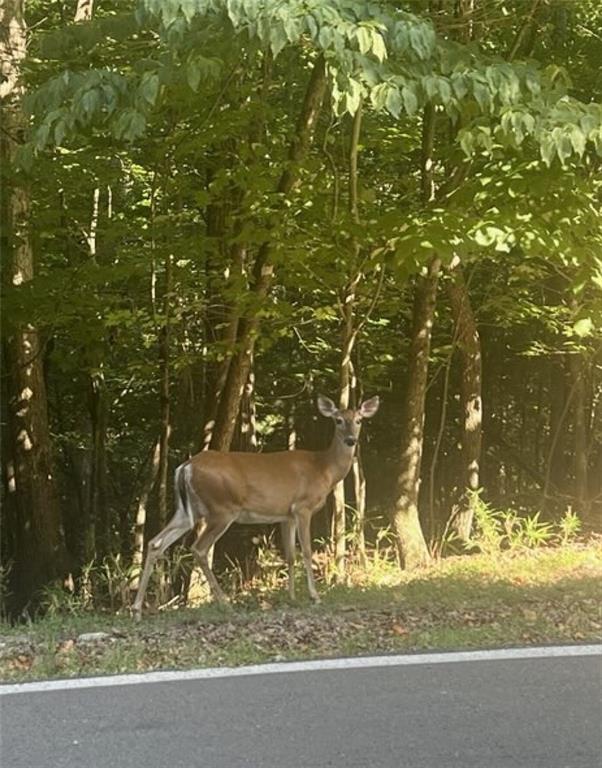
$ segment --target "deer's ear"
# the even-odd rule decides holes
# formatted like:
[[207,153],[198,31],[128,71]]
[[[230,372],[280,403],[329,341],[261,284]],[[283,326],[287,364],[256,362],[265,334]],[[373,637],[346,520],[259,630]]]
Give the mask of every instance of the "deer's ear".
[[360,413],[363,418],[370,418],[375,415],[378,410],[380,403],[379,396],[374,396],[361,404],[359,409]]
[[328,417],[332,417],[337,413],[337,409],[334,403],[330,398],[320,395],[319,395],[317,399],[317,403],[318,409],[323,416]]

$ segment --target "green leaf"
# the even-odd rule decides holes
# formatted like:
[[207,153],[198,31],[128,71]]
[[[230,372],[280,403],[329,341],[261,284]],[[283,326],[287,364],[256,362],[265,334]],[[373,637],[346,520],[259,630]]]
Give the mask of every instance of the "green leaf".
[[381,110],[385,107],[388,95],[388,85],[385,83],[381,83],[371,90],[371,100],[374,107],[377,111]]
[[474,96],[482,111],[486,111],[490,104],[490,94],[488,88],[484,85],[478,82],[473,82],[473,92]]
[[570,134],[570,140],[573,148],[576,154],[580,157],[582,157],[585,151],[586,142],[586,138],[584,134],[577,126],[572,126]]
[[270,48],[275,59],[281,51],[282,51],[288,42],[286,32],[282,25],[278,24],[270,29]]
[[550,167],[556,153],[556,146],[551,134],[547,134],[542,137],[540,144],[540,152],[542,159],[547,166]]
[[322,49],[328,49],[332,43],[333,37],[332,30],[326,26],[322,26],[319,33],[318,38],[318,42]]
[[573,149],[570,136],[563,132],[559,133],[561,134],[555,136],[556,147],[558,156],[564,166],[566,160],[571,156]]
[[200,63],[195,60],[190,60],[187,65],[186,70],[186,76],[188,84],[195,93],[198,89],[200,82],[202,73]]
[[387,109],[395,118],[399,117],[402,107],[402,98],[397,87],[391,86],[388,90],[386,101],[386,105]]
[[368,53],[371,47],[372,43],[372,37],[369,30],[365,26],[361,26],[355,31],[355,36],[358,42],[359,49],[362,54]]
[[159,90],[159,76],[155,73],[144,73],[140,86],[140,92],[145,101],[152,106],[155,104]]
[[346,111],[353,116],[356,112],[359,106],[362,94],[361,85],[356,81],[350,78],[347,93],[346,91],[345,99]]
[[594,329],[594,325],[591,318],[587,317],[578,320],[573,326],[573,333],[580,338],[584,338],[590,335]]
[[99,103],[99,95],[97,89],[92,89],[85,92],[81,100],[81,103],[85,117],[89,119],[95,111]]
[[452,98],[452,91],[449,82],[445,78],[439,77],[437,82],[440,98],[443,105],[448,105]]
[[475,144],[475,139],[473,134],[469,130],[465,130],[460,132],[460,144],[462,149],[468,158],[473,155]]
[[411,116],[415,114],[418,108],[418,101],[415,92],[413,88],[405,85],[402,89],[402,97],[406,113]]
[[315,40],[318,35],[318,27],[315,19],[313,15],[307,14],[305,18],[306,25],[311,37]]
[[468,87],[466,82],[466,78],[461,74],[457,73],[454,73],[451,78],[452,84],[453,89],[458,99],[463,99],[468,92]]
[[61,146],[62,143],[67,131],[67,127],[64,120],[60,119],[55,123],[54,130],[54,141],[56,146]]
[[387,58],[387,50],[382,36],[377,30],[373,30],[372,35],[372,52],[381,63]]

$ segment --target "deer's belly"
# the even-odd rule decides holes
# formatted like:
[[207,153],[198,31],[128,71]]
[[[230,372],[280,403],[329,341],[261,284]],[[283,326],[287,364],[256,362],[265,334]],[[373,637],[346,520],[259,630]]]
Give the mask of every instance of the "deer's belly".
[[287,513],[283,513],[282,515],[264,514],[251,511],[240,511],[236,519],[236,522],[242,524],[262,524],[282,522],[288,519]]

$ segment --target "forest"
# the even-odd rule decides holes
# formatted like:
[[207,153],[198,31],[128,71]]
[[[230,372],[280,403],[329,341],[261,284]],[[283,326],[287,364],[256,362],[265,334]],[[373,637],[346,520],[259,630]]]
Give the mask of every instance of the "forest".
[[[554,524],[567,530],[600,531],[602,517],[602,4],[595,0],[4,0],[1,7],[2,442],[0,612],[11,617],[32,616],[60,593],[83,596],[96,607],[107,605],[108,584],[124,582],[113,608],[130,606],[147,543],[173,515],[173,472],[182,461],[202,450],[261,452],[325,448],[333,427],[315,408],[318,395],[328,396],[344,411],[378,394],[381,409],[364,427],[351,471],[312,522],[318,580],[339,580],[384,541],[398,566],[408,572],[448,554],[470,553],[489,524],[544,540]],[[236,569],[241,583],[256,576],[281,543],[273,526],[234,526],[216,543],[215,573]],[[179,544],[148,599],[185,603],[199,574]]]

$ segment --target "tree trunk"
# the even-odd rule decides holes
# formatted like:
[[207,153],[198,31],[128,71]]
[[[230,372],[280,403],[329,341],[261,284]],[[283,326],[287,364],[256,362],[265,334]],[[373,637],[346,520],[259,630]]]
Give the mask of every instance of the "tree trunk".
[[[106,435],[108,423],[108,406],[103,364],[104,350],[95,344],[89,352],[89,388],[88,401],[91,429],[91,457],[88,516],[83,525],[84,542],[83,547],[85,563],[97,557],[101,560],[109,554],[111,547],[111,537],[109,513],[107,506],[107,480]],[[90,259],[95,265],[97,257],[97,234],[100,206],[100,190],[97,186],[93,191],[90,224],[86,237]],[[82,0],[77,9],[81,15],[92,7]],[[80,15],[80,20],[84,20],[86,16]]]
[[[544,471],[549,485],[553,476],[554,487],[564,493],[568,492],[566,485],[566,477],[567,463],[565,459],[566,438],[565,411],[568,396],[567,379],[563,357],[553,357],[549,362],[549,400],[550,404],[549,433],[551,440],[551,447],[548,447],[548,455]],[[547,502],[544,498],[544,507]]]
[[352,472],[356,510],[355,530],[355,547],[360,560],[361,567],[365,567],[366,563],[365,528],[366,506],[366,480],[364,472],[361,452],[361,448],[358,444],[352,467]]
[[[352,365],[351,358],[356,338],[354,315],[357,286],[361,279],[361,273],[357,272],[349,281],[341,295],[341,312],[342,316],[341,333],[341,356],[339,366],[339,409],[344,410],[349,408],[352,382]],[[334,540],[335,566],[337,577],[341,578],[345,571],[346,545],[346,530],[347,526],[346,513],[345,480],[343,479],[335,487],[333,492]],[[349,157],[349,209],[354,222],[359,224],[358,197],[358,151],[362,120],[362,103],[360,102],[353,119]],[[360,252],[359,244],[355,236],[351,243],[351,253],[352,263],[357,262]]]
[[84,532],[85,540],[85,554],[86,560],[92,559],[95,555],[101,559],[107,556],[111,549],[111,530],[107,502],[107,477],[106,436],[108,417],[108,407],[104,375],[101,364],[97,369],[90,374],[89,389],[89,410],[91,422],[92,438],[91,466],[90,471],[90,498],[89,509],[90,519]]
[[586,368],[582,353],[574,352],[568,356],[570,372],[574,387],[572,400],[573,420],[574,464],[574,489],[573,494],[575,498],[577,511],[581,514],[587,514],[588,510],[588,450],[586,404]]
[[74,20],[76,22],[86,21],[92,19],[93,12],[94,0],[77,0],[76,10]]
[[428,367],[432,327],[434,318],[440,265],[440,260],[435,258],[430,261],[427,276],[418,277],[415,293],[408,377],[408,387],[404,408],[401,463],[397,486],[397,495],[392,517],[392,524],[402,568],[411,569],[427,564],[430,558],[419,519],[418,504],[424,433],[425,407]]
[[150,468],[146,479],[141,490],[136,511],[133,545],[133,552],[132,563],[135,569],[135,575],[130,587],[133,590],[137,590],[140,572],[143,563],[144,545],[145,539],[144,535],[147,516],[147,511],[148,501],[158,475],[160,460],[160,454],[161,436],[156,441],[152,455]]
[[[9,423],[14,470],[15,501],[18,518],[17,542],[13,578],[14,608],[19,609],[33,599],[37,590],[57,577],[65,575],[67,561],[54,475],[47,407],[46,388],[43,373],[43,350],[38,331],[31,323],[8,329],[5,349],[9,378]],[[27,121],[21,109],[22,87],[20,83],[21,63],[26,54],[27,33],[23,13],[23,3],[16,0],[6,0],[0,8],[0,43],[2,116],[1,157],[5,173],[11,175],[2,195],[2,226],[6,240],[4,267],[5,286],[10,290],[16,290],[34,277],[34,258],[30,232],[31,222],[30,194],[25,182],[14,167],[16,151],[27,127]]]
[[257,451],[256,415],[255,394],[255,374],[252,365],[244,391],[239,416],[239,433],[237,443],[237,450],[246,451]]
[[461,407],[463,416],[462,447],[462,496],[460,502],[460,508],[452,524],[452,528],[463,542],[469,541],[473,523],[476,494],[480,486],[479,475],[482,440],[482,400],[481,396],[482,376],[481,346],[479,333],[471,306],[469,293],[460,264],[454,269],[453,280],[449,287],[452,311],[456,328],[456,336],[461,360]]
[[[408,373],[408,384],[404,406],[401,448],[401,463],[397,484],[397,494],[391,519],[401,567],[411,569],[427,564],[430,558],[419,518],[418,505],[424,435],[425,407],[431,336],[434,319],[441,260],[434,255],[428,265],[427,274],[419,276],[416,280]],[[422,199],[427,206],[435,197],[433,154],[435,126],[435,111],[433,105],[426,105],[424,112],[422,135],[421,182]]]
[[[255,261],[250,290],[253,295],[253,309],[239,321],[237,339],[240,349],[233,357],[230,363],[226,380],[220,399],[212,443],[212,447],[217,450],[229,450],[232,441],[245,385],[248,379],[254,349],[260,323],[257,308],[263,304],[270,290],[274,270],[271,258],[271,244],[268,240],[260,248]],[[306,92],[295,135],[289,149],[289,165],[282,174],[276,190],[279,195],[284,196],[288,195],[296,183],[298,176],[298,166],[308,151],[322,103],[326,87],[326,71],[324,59],[320,57],[315,63]]]
[[171,335],[170,324],[172,284],[172,256],[170,252],[165,258],[165,286],[163,324],[160,331],[159,344],[160,378],[160,448],[158,478],[157,531],[150,532],[152,536],[166,525],[167,518],[167,498],[169,455],[169,443],[171,431],[170,409],[171,405],[170,392],[170,340]]
[[[246,254],[246,247],[241,243],[236,243],[228,250],[225,245],[226,227],[226,203],[222,200],[207,207],[207,235],[213,246],[208,255],[206,268],[207,276],[207,310],[205,316],[206,337],[210,345],[222,344],[227,350],[232,350],[236,342],[238,323],[238,309],[235,304],[229,304],[228,295],[232,293],[232,287],[243,277]],[[209,362],[204,401],[202,448],[207,451],[212,445],[219,402],[226,381],[231,360],[231,355],[226,355],[222,360]],[[214,172],[212,169],[208,176],[208,187],[213,179]],[[213,260],[217,257],[218,264]]]

